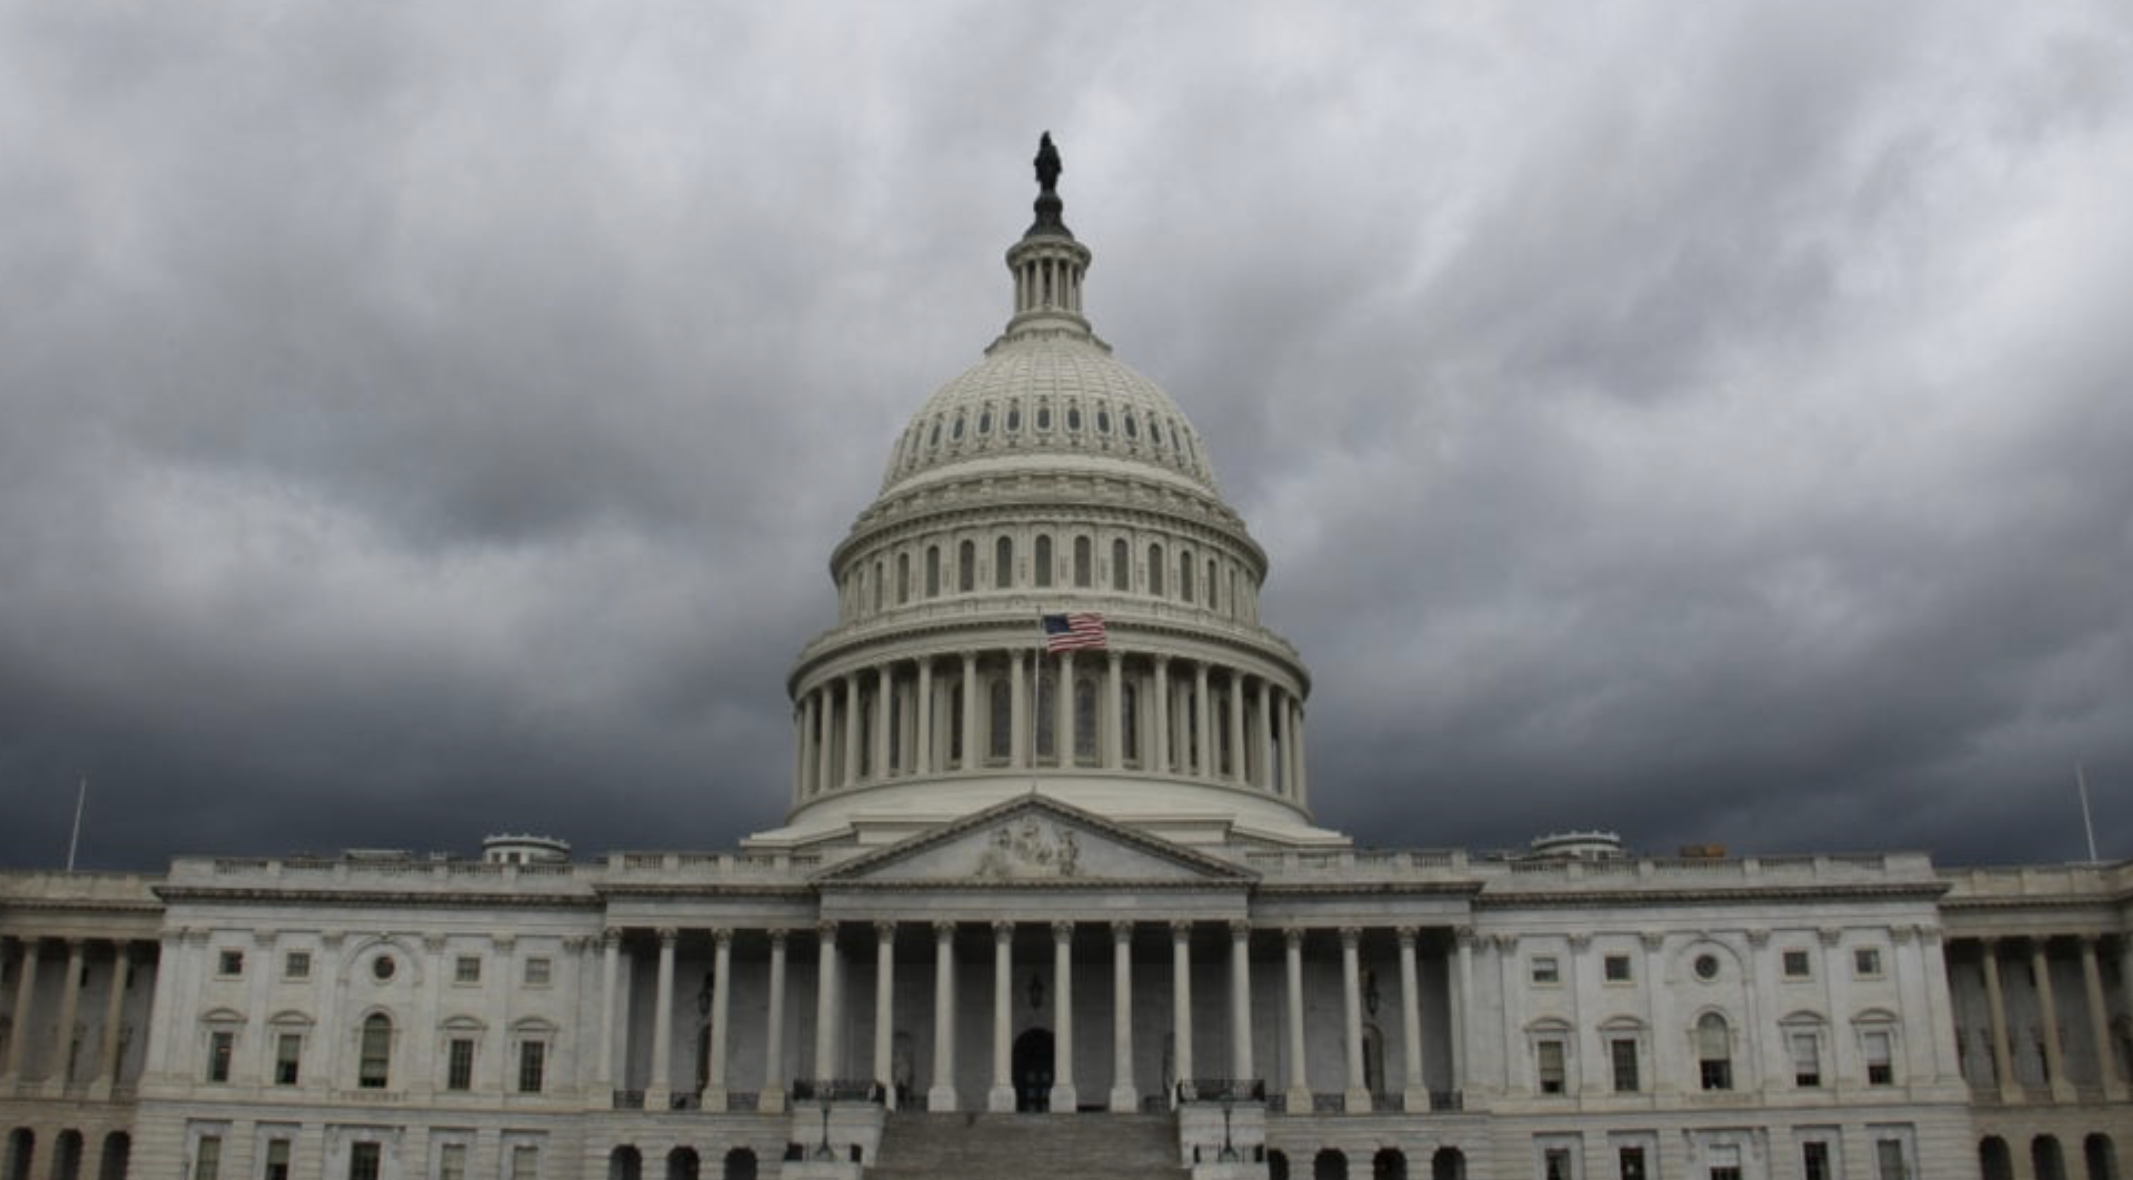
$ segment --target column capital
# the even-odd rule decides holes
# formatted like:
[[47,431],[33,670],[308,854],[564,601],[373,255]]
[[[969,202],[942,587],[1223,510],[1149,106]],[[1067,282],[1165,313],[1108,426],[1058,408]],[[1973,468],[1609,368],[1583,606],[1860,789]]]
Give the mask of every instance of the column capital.
[[1236,919],[1228,922],[1228,928],[1233,941],[1248,940],[1253,929],[1251,924],[1248,920]]
[[1345,950],[1354,950],[1359,943],[1362,932],[1361,927],[1351,926],[1343,926],[1338,929],[1338,936]]
[[1566,940],[1571,951],[1575,953],[1581,953],[1589,949],[1592,939],[1591,933],[1580,931],[1568,933]]
[[1511,934],[1496,934],[1489,939],[1496,951],[1501,954],[1510,954],[1515,953],[1519,944],[1518,936]]
[[669,926],[656,928],[656,936],[663,949],[671,948],[677,942],[679,933],[677,928]]
[[619,927],[604,927],[600,937],[604,947],[613,947],[619,944],[623,936],[624,930]]
[[790,933],[789,929],[781,927],[772,927],[766,932],[774,950],[782,950],[788,941]]
[[1157,652],[1153,654],[1152,658],[1155,666],[1158,670],[1166,670],[1173,657],[1166,653]]
[[942,920],[936,920],[931,925],[937,940],[945,942],[953,939],[958,924],[952,921]]
[[1306,929],[1299,926],[1288,926],[1283,929],[1283,935],[1286,947],[1293,951],[1299,949],[1306,935]]
[[1748,930],[1746,935],[1751,948],[1760,949],[1767,946],[1772,936],[1771,930],[1765,927],[1755,927]]
[[878,938],[893,942],[899,924],[892,920],[879,920],[873,923],[874,930]]
[[961,649],[957,653],[961,661],[967,665],[974,664],[978,657],[978,653],[972,649]]
[[815,928],[818,938],[827,944],[834,945],[837,939],[839,923],[834,920],[825,919],[817,922]]
[[1459,947],[1469,950],[1473,949],[1479,940],[1475,929],[1468,925],[1454,926],[1453,933],[1455,942]]
[[734,940],[736,932],[730,927],[721,926],[712,928],[711,934],[716,946],[721,949],[728,949]]
[[1168,922],[1174,941],[1182,942],[1188,940],[1195,924],[1190,919],[1174,919]]
[[1891,928],[1892,939],[1899,945],[1907,945],[1917,939],[1922,929],[1916,924],[1900,924]]
[[1070,920],[1061,920],[1050,923],[1055,942],[1062,943],[1070,942],[1074,933],[1076,923]]
[[1827,948],[1834,948],[1841,942],[1843,932],[1840,928],[1824,926],[1817,929],[1816,934],[1821,945]]
[[[447,944],[447,937],[442,931],[428,931],[421,936],[425,950],[432,954],[442,953]],[[271,939],[261,942],[262,946],[271,945]]]
[[1108,663],[1114,666],[1121,664],[1123,659],[1123,654],[1118,648],[1107,648],[1106,653]]
[[1396,928],[1395,934],[1402,951],[1409,951],[1413,949],[1419,937],[1418,927],[1413,926],[1401,926]]
[[1015,923],[1003,920],[996,920],[991,924],[996,942],[1004,944],[1011,940],[1015,929]]
[[1642,946],[1645,951],[1656,954],[1663,949],[1666,937],[1664,931],[1639,931],[1639,939]]
[[1110,926],[1114,940],[1121,943],[1130,941],[1136,925],[1132,920],[1119,919],[1111,921]]

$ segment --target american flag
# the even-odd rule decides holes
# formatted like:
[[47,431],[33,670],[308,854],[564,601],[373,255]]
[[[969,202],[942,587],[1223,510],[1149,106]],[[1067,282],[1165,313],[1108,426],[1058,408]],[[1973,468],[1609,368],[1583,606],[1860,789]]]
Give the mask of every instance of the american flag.
[[1041,617],[1049,653],[1085,649],[1098,649],[1106,647],[1107,635],[1102,614],[1084,612],[1048,614]]

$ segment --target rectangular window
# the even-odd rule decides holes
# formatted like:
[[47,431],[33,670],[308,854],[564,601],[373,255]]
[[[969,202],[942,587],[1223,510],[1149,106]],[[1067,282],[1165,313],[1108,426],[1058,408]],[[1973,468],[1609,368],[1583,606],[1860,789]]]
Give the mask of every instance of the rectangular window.
[[[1603,972],[1605,981],[1611,983],[1626,983],[1632,981],[1632,964],[1629,956],[1621,954],[1609,954],[1603,958]],[[1642,1149],[1623,1149],[1641,1151]]]
[[193,1180],[217,1180],[219,1171],[221,1136],[203,1135],[196,1141]]
[[1708,1172],[1709,1180],[1742,1180],[1742,1172],[1740,1166],[1736,1164],[1730,1165],[1715,1165],[1709,1168]]
[[1645,1151],[1643,1147],[1621,1147],[1618,1152],[1619,1180],[1647,1180],[1647,1173]]
[[441,1147],[439,1161],[438,1180],[465,1180],[467,1149],[465,1143],[447,1143]]
[[524,963],[524,982],[527,987],[544,987],[550,985],[552,973],[551,959],[545,957],[529,957]]
[[277,1036],[274,1081],[278,1086],[295,1086],[299,1081],[302,1040],[301,1034],[283,1033]]
[[283,977],[288,980],[305,980],[310,977],[311,967],[311,954],[307,951],[290,951],[283,957]]
[[1794,1069],[1796,1086],[1809,1088],[1821,1086],[1822,1082],[1819,1064],[1819,1041],[1817,1035],[1811,1032],[1795,1032],[1788,1035],[1788,1046]]
[[1863,1042],[1868,1084],[1874,1086],[1889,1086],[1894,1084],[1892,1035],[1886,1031],[1866,1032]]
[[519,1044],[518,1089],[520,1093],[537,1093],[542,1090],[545,1064],[545,1044],[537,1041],[530,1041]]
[[1537,1079],[1540,1092],[1546,1094],[1561,1094],[1565,1092],[1566,1072],[1564,1043],[1558,1040],[1545,1040],[1537,1043]]
[[513,1147],[511,1157],[510,1180],[538,1180],[539,1166],[539,1152],[536,1146],[528,1144],[521,1144]]
[[1893,1139],[1884,1139],[1876,1141],[1877,1180],[1906,1180],[1907,1172],[1902,1141]]
[[213,1083],[225,1083],[229,1081],[234,1045],[234,1033],[226,1031],[213,1031],[210,1040],[206,1080]]
[[1876,978],[1882,975],[1882,963],[1880,949],[1871,947],[1861,947],[1854,950],[1855,974],[1862,978]]
[[448,1057],[447,1090],[466,1091],[471,1089],[474,1060],[475,1041],[469,1038],[454,1038],[449,1042]]
[[1560,972],[1558,960],[1552,956],[1536,956],[1531,960],[1530,969],[1531,980],[1534,984],[1549,985],[1560,983]]
[[261,1180],[289,1180],[291,1140],[278,1138],[269,1140],[266,1146],[265,1159]]
[[1809,1141],[1802,1145],[1803,1180],[1833,1180],[1830,1168],[1830,1156],[1828,1143],[1820,1141]]
[[1787,949],[1782,952],[1782,969],[1785,978],[1789,980],[1803,980],[1811,978],[1811,961],[1808,951],[1804,949]]
[[1726,1091],[1732,1089],[1730,1059],[1705,1059],[1700,1062],[1700,1080],[1701,1088],[1706,1091]]
[[454,982],[458,984],[478,984],[481,979],[481,970],[482,962],[479,956],[456,956],[454,963]]
[[351,1144],[347,1176],[347,1180],[379,1180],[381,1155],[380,1145],[373,1141],[362,1141]]
[[1629,1093],[1636,1092],[1641,1088],[1638,1065],[1638,1042],[1632,1038],[1616,1038],[1609,1042],[1613,1087],[1616,1092]]
[[1547,1148],[1543,1154],[1544,1180],[1574,1180],[1571,1152],[1564,1148]]
[[223,949],[218,952],[217,965],[217,974],[226,977],[242,975],[245,955],[241,950]]

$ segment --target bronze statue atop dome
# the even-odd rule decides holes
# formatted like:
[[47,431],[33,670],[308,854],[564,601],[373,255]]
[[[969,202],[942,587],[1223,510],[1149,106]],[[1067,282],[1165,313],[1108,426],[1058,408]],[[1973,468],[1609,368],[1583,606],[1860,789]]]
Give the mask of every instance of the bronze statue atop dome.
[[1057,179],[1064,170],[1060,155],[1047,130],[1041,135],[1038,153],[1033,162],[1040,193],[1034,205],[1036,219],[1024,236],[1048,236],[1072,239],[1073,235],[1063,221],[1063,202],[1056,192]]

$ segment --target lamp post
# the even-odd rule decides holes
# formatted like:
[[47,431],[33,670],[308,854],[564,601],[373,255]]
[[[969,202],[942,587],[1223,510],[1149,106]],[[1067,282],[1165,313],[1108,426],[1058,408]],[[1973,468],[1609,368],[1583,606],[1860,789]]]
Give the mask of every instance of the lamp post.
[[822,1116],[822,1138],[814,1154],[817,1161],[834,1161],[835,1155],[829,1140],[829,1128],[832,1104],[832,1095],[826,1081],[819,1092],[819,1103]]
[[1235,1163],[1239,1161],[1239,1156],[1233,1144],[1231,1125],[1233,1099],[1226,1090],[1222,1108],[1224,1120],[1224,1142],[1219,1157],[1219,1163]]

